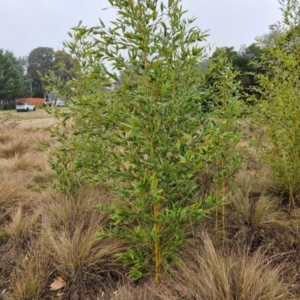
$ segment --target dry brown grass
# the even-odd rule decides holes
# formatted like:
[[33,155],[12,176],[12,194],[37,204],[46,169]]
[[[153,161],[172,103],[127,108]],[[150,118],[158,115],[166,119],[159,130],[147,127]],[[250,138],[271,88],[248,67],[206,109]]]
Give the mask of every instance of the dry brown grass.
[[115,290],[104,292],[103,293],[103,298],[111,300],[158,300],[163,299],[164,295],[164,291],[160,296],[160,292],[165,289],[164,288],[164,284],[163,282],[162,287],[158,287],[154,282],[150,280],[151,281],[146,281],[145,283],[137,285],[129,284],[131,283],[121,285]]
[[8,131],[14,129],[18,124],[19,117],[14,114],[15,113],[11,113],[3,112],[1,110],[0,115],[0,133]]
[[[99,226],[106,226],[109,220],[91,207],[99,203],[106,204],[113,200],[108,192],[103,187],[97,187],[82,189],[75,197],[59,195],[42,187],[52,183],[56,175],[51,170],[47,162],[48,153],[37,151],[38,144],[52,142],[49,133],[43,133],[30,130],[17,129],[0,132],[0,163],[1,167],[0,178],[0,290],[7,299],[38,299],[55,296],[56,292],[49,292],[49,286],[53,280],[54,276],[61,275],[67,280],[67,286],[63,289],[64,298],[71,299],[93,297],[100,289],[120,278],[124,275],[124,267],[116,259],[117,254],[125,250],[122,242],[110,239],[99,240],[96,235]],[[37,184],[42,188],[37,190]]]
[[208,236],[204,236],[203,241],[203,246],[199,249],[192,248],[186,249],[182,256],[182,263],[172,269],[173,276],[167,277],[166,281],[157,292],[159,299],[168,300],[183,299],[206,300],[230,300],[234,299],[245,300],[264,300],[292,299],[287,292],[287,288],[281,282],[282,267],[270,267],[271,258],[267,258],[259,251],[251,255],[245,250],[241,250],[239,254],[223,254],[216,250]]
[[43,153],[37,152],[33,157],[33,153],[28,153],[21,154],[17,153],[13,156],[4,160],[0,160],[0,164],[2,168],[10,171],[14,171],[16,172],[20,170],[22,171],[26,171],[27,173],[35,171],[41,172],[47,169],[47,159]]
[[64,291],[66,294],[66,299],[88,299],[89,295],[95,293],[106,285],[123,276],[124,270],[121,262],[117,261],[117,255],[126,249],[123,242],[112,239],[98,239],[96,234],[100,226],[108,226],[108,218],[92,208],[97,204],[112,201],[111,197],[103,187],[92,188],[84,189],[74,196],[65,196],[52,193],[44,193],[42,203],[43,225],[43,237],[53,264],[55,268],[56,274],[60,275],[68,284]]
[[250,245],[255,242],[255,239],[262,238],[262,236],[265,232],[272,231],[276,232],[275,228],[285,228],[285,230],[290,230],[289,223],[289,217],[287,213],[280,210],[280,198],[264,195],[256,186],[256,178],[250,176],[246,176],[243,178],[238,178],[235,182],[235,192],[230,200],[230,209],[227,217],[231,223],[232,228],[235,233],[234,240],[243,244]]
[[0,145],[4,144],[10,141],[11,141],[12,138],[10,133],[8,132],[1,132],[0,130]]
[[36,206],[36,199],[33,193],[26,187],[30,178],[27,177],[25,173],[4,172],[0,173],[0,290],[10,290],[12,282],[12,275],[19,261],[25,254],[30,246],[31,242],[35,239],[38,234],[39,220],[40,215],[37,207]]
[[19,204],[23,204],[27,202],[30,197],[30,191],[26,188],[27,182],[28,184],[28,179],[25,174],[16,174],[8,172],[1,172],[0,175],[0,225],[4,225],[8,215],[14,207],[18,206]]
[[32,144],[29,140],[18,138],[20,139],[10,141],[0,147],[0,158],[3,158],[8,159],[13,157],[17,155],[21,155],[32,150]]
[[[282,199],[278,193],[276,185],[270,179],[269,171],[261,162],[256,152],[251,150],[248,159],[235,182],[235,193],[228,200],[226,219],[227,240],[223,245],[218,232],[214,232],[214,247],[209,237],[201,235],[204,225],[214,227],[214,218],[209,219],[206,223],[192,229],[191,238],[184,246],[180,255],[181,263],[172,267],[164,275],[161,286],[156,286],[152,279],[134,283],[126,275],[128,270],[115,258],[127,247],[122,242],[111,239],[98,240],[96,234],[100,226],[108,226],[109,219],[91,207],[100,203],[104,206],[114,200],[108,191],[101,186],[83,188],[75,195],[60,195],[49,188],[56,177],[47,162],[49,151],[42,152],[37,150],[39,143],[57,145],[47,132],[38,131],[25,126],[0,129],[0,299],[58,299],[153,300],[176,300],[220,300],[293,299],[286,291],[292,291],[294,296],[300,295],[299,280],[300,257],[299,220],[300,211],[294,210],[289,216],[282,208]],[[213,188],[210,175],[204,174],[200,179],[204,187],[199,193],[206,195]],[[57,291],[50,291],[50,285],[58,275],[66,281],[67,285]]]
[[4,233],[11,238],[19,239],[19,240],[23,239],[24,240],[31,237],[33,233],[37,231],[38,229],[39,219],[41,215],[41,211],[37,207],[33,207],[32,204],[29,208],[27,203],[27,207],[19,205],[19,207],[13,210],[10,215],[10,222],[7,223],[4,230]]
[[[14,129],[3,127],[0,133],[0,239],[0,291],[6,296],[8,296],[8,292],[15,291],[22,282],[15,278],[27,277],[21,274],[20,265],[25,257],[28,257],[32,244],[36,242],[40,235],[41,218],[39,202],[39,194],[32,190],[34,183],[33,179],[40,173],[47,172],[47,159],[45,155],[33,149],[38,145],[34,137],[34,133],[22,130],[17,127]],[[25,297],[25,292],[24,297],[14,295],[12,299],[34,299]],[[26,271],[29,267],[21,269]],[[30,255],[39,255],[38,253],[32,254]],[[18,273],[17,277],[13,276]]]
[[11,277],[12,283],[12,289],[8,299],[23,300],[36,300],[43,299],[43,295],[45,291],[48,287],[47,285],[53,269],[51,259],[45,247],[42,243],[37,242],[37,243],[30,247],[26,253],[18,262],[16,267],[13,272]]

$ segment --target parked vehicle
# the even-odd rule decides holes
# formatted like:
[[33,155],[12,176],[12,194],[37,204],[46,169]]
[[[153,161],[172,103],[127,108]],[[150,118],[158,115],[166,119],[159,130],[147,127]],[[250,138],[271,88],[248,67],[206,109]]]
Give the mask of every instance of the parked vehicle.
[[48,101],[50,100],[44,102],[44,106],[49,106],[54,107],[52,106],[61,107],[65,106],[65,101],[61,99],[57,99],[56,101],[52,100]]
[[56,103],[56,106],[59,107],[65,106],[65,101],[60,99],[58,99]]
[[24,111],[35,111],[36,109],[37,108],[33,105],[29,103],[25,102],[21,102],[16,104],[16,108],[17,112]]

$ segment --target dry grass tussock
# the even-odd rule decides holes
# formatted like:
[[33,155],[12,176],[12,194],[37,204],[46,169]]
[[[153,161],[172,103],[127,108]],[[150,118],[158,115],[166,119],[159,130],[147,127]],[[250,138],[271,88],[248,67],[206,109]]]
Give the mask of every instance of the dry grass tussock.
[[51,260],[51,258],[46,250],[45,245],[38,241],[32,245],[19,259],[16,266],[13,271],[11,275],[11,283],[12,287],[11,292],[7,298],[9,299],[20,300],[44,299],[43,296],[45,289],[48,289],[48,284],[49,278],[53,271],[53,266]]
[[19,118],[10,113],[0,114],[0,133],[5,132],[11,130],[12,130],[17,126],[19,122],[18,123]]
[[31,172],[36,171],[41,172],[47,169],[48,164],[47,162],[47,158],[44,153],[40,152],[36,152],[34,156],[33,157],[32,153],[27,152],[23,154],[17,153],[13,156],[9,158],[0,160],[0,164],[2,168],[11,171],[17,171],[21,170],[22,171]]
[[28,183],[28,179],[25,174],[16,174],[12,172],[0,172],[0,225],[4,225],[8,215],[11,211],[13,209],[21,204],[22,205],[28,202],[31,198],[31,192],[26,187]]
[[[33,180],[40,174],[44,174],[50,171],[47,165],[47,157],[39,151],[35,150],[38,144],[33,132],[16,128],[2,126],[0,132],[0,232],[0,293],[8,297],[8,291],[15,290],[15,285],[17,282],[13,276],[17,272],[20,263],[28,254],[33,244],[39,239],[41,224],[41,208],[39,204],[39,193],[32,188],[37,185],[38,181]],[[27,299],[20,296],[12,299]],[[18,272],[18,279],[21,275]],[[29,297],[28,299],[34,299]]]
[[168,277],[164,285],[157,291],[159,299],[167,300],[178,299],[213,300],[230,300],[234,299],[245,300],[257,300],[266,299],[266,300],[293,299],[288,295],[286,286],[281,281],[282,267],[270,267],[271,258],[267,258],[259,250],[252,255],[246,250],[241,250],[239,254],[223,254],[216,250],[208,236],[204,235],[203,240],[203,246],[198,249],[191,247],[182,253],[182,263],[172,269],[173,276]]
[[19,154],[23,154],[32,150],[32,144],[30,140],[22,139],[24,138],[19,137],[18,139],[12,140],[0,146],[0,158],[4,158],[7,159]]
[[266,195],[258,191],[256,186],[256,180],[253,176],[238,177],[235,182],[235,191],[230,200],[229,208],[227,217],[230,233],[234,234],[233,238],[235,242],[245,243],[250,246],[261,239],[262,241],[264,235],[266,236],[268,232],[276,234],[276,230],[284,230],[286,231],[291,230],[289,220],[289,215],[280,209],[280,199],[274,196]]
[[42,203],[42,212],[43,216],[42,231],[44,242],[47,246],[52,263],[55,269],[55,273],[63,278],[68,284],[64,291],[66,294],[66,299],[89,299],[87,295],[91,293],[96,293],[107,285],[112,284],[117,278],[121,278],[124,273],[124,269],[121,263],[117,259],[117,255],[126,249],[123,242],[112,239],[105,239],[101,240],[97,238],[96,234],[100,226],[108,226],[108,218],[91,208],[97,204],[112,201],[111,197],[104,188],[98,187],[94,188],[84,189],[74,196],[69,195],[65,196],[52,193],[44,193]]

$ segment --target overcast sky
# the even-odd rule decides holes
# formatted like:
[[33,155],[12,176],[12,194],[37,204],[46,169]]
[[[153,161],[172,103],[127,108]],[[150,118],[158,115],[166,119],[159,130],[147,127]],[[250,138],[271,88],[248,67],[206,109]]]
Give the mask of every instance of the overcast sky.
[[[91,26],[99,24],[98,18],[101,18],[105,23],[110,21],[115,17],[113,9],[103,10],[102,9],[110,6],[107,0],[0,0],[0,48],[12,51],[17,57],[29,55],[30,51],[38,47],[51,47],[55,50],[61,49],[63,40],[68,40],[67,32],[81,20],[86,25]],[[201,30],[209,30],[210,36],[207,41],[213,46],[233,46],[237,50],[244,44],[249,45],[254,42],[255,37],[268,32],[268,26],[282,19],[277,0],[182,0],[183,8],[189,11],[188,16],[196,16],[198,19],[196,23]]]

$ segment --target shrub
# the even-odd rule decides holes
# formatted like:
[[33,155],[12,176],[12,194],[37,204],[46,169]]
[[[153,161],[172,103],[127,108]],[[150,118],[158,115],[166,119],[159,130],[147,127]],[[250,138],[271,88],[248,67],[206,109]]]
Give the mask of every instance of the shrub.
[[[120,255],[126,265],[131,267],[130,275],[135,279],[155,274],[157,284],[170,262],[176,261],[176,254],[185,239],[187,230],[193,223],[199,222],[215,204],[216,198],[213,194],[203,199],[196,193],[199,188],[196,178],[201,171],[206,168],[216,148],[223,147],[221,153],[225,158],[227,149],[233,149],[237,140],[232,126],[223,126],[236,113],[218,115],[222,120],[215,122],[217,115],[203,112],[209,91],[204,89],[205,77],[198,66],[205,57],[204,47],[199,44],[205,40],[207,34],[192,26],[194,19],[183,19],[184,12],[179,0],[171,0],[166,5],[163,1],[153,0],[128,1],[114,0],[110,4],[116,8],[119,18],[108,28],[101,20],[99,26],[88,28],[80,25],[70,34],[74,40],[64,44],[78,61],[76,68],[76,79],[65,84],[58,78],[50,76],[45,80],[56,83],[52,88],[72,99],[69,105],[70,113],[56,112],[65,128],[59,128],[54,132],[63,144],[55,154],[52,164],[58,175],[58,188],[65,193],[76,193],[76,189],[86,182],[103,182],[118,199],[112,206],[103,208],[99,204],[98,209],[110,217],[110,228],[100,229],[99,238],[116,238],[127,241],[128,250]],[[237,84],[233,83],[230,69],[221,59],[216,61],[224,79],[229,76],[226,82],[212,98],[223,112],[236,103]],[[231,166],[224,161],[218,172],[227,169],[223,175],[229,177]],[[117,75],[116,70],[121,70],[121,77]],[[108,61],[112,70],[107,67]]]
[[260,124],[264,124],[265,137],[264,158],[267,163],[272,170],[274,179],[280,187],[283,194],[288,194],[288,209],[290,211],[295,201],[298,197],[300,189],[299,171],[300,165],[300,134],[299,129],[300,123],[300,109],[298,92],[300,87],[299,82],[299,53],[300,45],[298,41],[299,31],[299,26],[298,9],[300,4],[298,0],[285,0],[279,2],[282,4],[283,18],[282,22],[273,27],[273,31],[278,31],[282,33],[276,36],[272,45],[264,49],[262,56],[262,66],[267,72],[258,76],[260,87],[258,91],[263,97],[258,106],[260,119],[259,120]]

